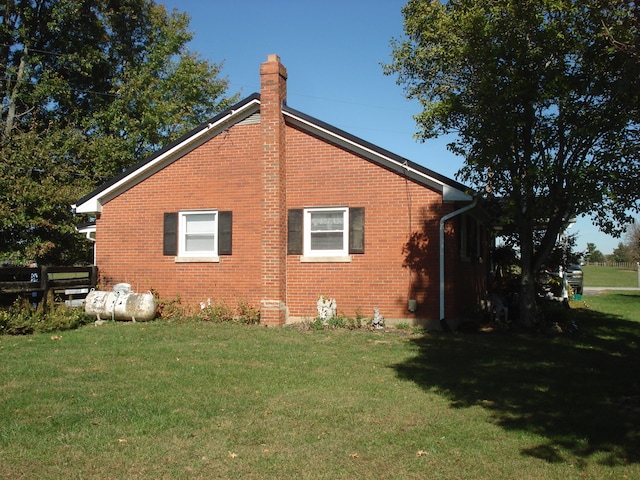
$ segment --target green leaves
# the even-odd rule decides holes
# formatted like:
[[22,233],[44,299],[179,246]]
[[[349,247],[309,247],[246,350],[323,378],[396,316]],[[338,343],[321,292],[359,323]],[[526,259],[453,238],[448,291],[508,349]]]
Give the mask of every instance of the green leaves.
[[3,85],[2,123],[0,130],[0,173],[4,173],[0,182],[0,258],[25,258],[57,263],[79,260],[84,254],[73,252],[79,242],[73,226],[82,219],[74,218],[70,207],[78,198],[236,101],[237,96],[226,97],[227,80],[219,78],[221,66],[201,59],[187,50],[186,44],[192,38],[186,14],[170,13],[150,0],[123,0],[115,3],[108,0],[9,0],[0,20],[0,60],[6,80]]
[[[490,167],[493,195],[510,197],[515,187],[520,187],[519,197],[533,199],[554,195],[548,203],[565,205],[557,215],[589,213],[599,204],[608,204],[606,192],[615,191],[617,203],[624,203],[624,208],[638,208],[637,192],[627,192],[631,185],[621,178],[638,180],[638,114],[637,88],[628,88],[637,83],[639,60],[635,53],[638,20],[625,2],[602,3],[597,0],[579,3],[561,0],[505,0],[481,1],[459,0],[446,3],[412,0],[404,7],[406,39],[394,42],[393,62],[384,71],[397,74],[408,95],[421,101],[425,109],[416,118],[420,136],[424,139],[451,132],[458,133],[458,139],[452,147],[467,158],[463,176],[481,191],[485,188]],[[606,189],[601,187],[608,176],[614,176]],[[539,218],[549,217],[547,211],[538,212]],[[574,183],[580,183],[580,190],[572,192]]]
[[[457,138],[449,148],[466,158],[460,177],[479,191],[502,198],[515,227],[514,234],[523,252],[533,252],[523,261],[534,272],[551,248],[567,219],[580,214],[591,215],[603,230],[616,234],[628,220],[629,211],[640,211],[640,197],[636,186],[640,184],[639,99],[640,57],[638,53],[638,17],[633,5],[621,0],[576,2],[565,0],[454,0],[445,3],[422,0],[411,0],[404,9],[406,38],[394,41],[393,61],[385,67],[386,74],[397,74],[399,83],[405,85],[407,97],[419,99],[425,109],[416,118],[420,138],[426,139],[445,133],[457,133]],[[546,230],[539,243],[534,243],[533,227],[541,223]]]

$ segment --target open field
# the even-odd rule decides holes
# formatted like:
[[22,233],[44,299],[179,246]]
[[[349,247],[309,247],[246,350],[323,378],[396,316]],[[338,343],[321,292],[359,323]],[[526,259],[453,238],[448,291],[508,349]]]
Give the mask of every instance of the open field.
[[639,287],[638,282],[638,275],[636,270],[602,266],[584,265],[582,269],[584,273],[584,287],[606,287],[629,288],[635,288]]
[[0,336],[0,478],[93,479],[137,478],[312,479],[394,478],[403,479],[525,479],[640,478],[640,293],[613,292],[573,304],[572,313],[582,332],[574,337],[518,333],[424,334],[339,330],[303,331],[297,329],[198,323],[109,323],[100,327],[86,326],[74,331],[26,336]]

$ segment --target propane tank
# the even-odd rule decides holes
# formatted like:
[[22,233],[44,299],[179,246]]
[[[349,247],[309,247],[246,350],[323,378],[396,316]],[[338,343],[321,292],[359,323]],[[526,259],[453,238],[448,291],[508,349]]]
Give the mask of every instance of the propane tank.
[[105,319],[117,320],[148,321],[155,318],[157,305],[154,297],[152,293],[138,294],[133,292],[130,285],[126,283],[115,284],[111,292],[91,290],[88,294],[85,300],[85,313],[96,316],[98,321]]

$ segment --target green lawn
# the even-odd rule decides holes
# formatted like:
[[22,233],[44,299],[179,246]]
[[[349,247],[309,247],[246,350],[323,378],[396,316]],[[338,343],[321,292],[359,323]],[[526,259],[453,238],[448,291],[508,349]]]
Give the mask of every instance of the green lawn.
[[0,337],[0,478],[59,479],[194,479],[352,479],[356,478],[441,479],[525,479],[640,478],[640,294],[614,292],[574,303],[573,313],[582,333],[574,337],[516,333],[430,334],[336,330],[315,331],[222,324],[114,323],[59,333]]
[[638,275],[636,270],[629,270],[611,267],[587,265],[582,266],[584,274],[584,286],[589,287],[609,287],[628,288],[639,287],[638,282]]

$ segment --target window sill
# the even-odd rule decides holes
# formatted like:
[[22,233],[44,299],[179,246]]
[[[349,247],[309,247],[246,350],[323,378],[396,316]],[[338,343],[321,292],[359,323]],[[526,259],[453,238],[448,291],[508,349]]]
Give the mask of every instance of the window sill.
[[301,256],[300,259],[301,263],[348,263],[352,262],[352,256],[348,255],[349,256]]
[[180,257],[176,256],[174,259],[175,263],[220,263],[220,256],[206,257]]

